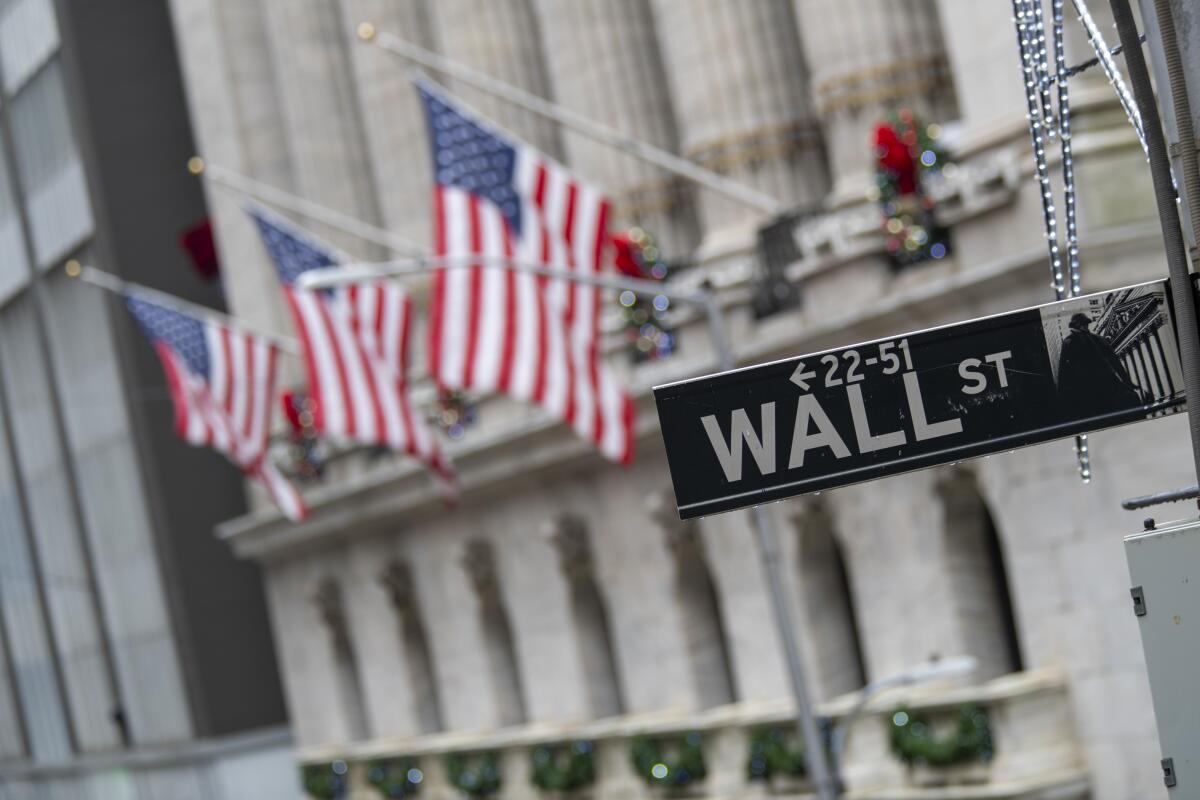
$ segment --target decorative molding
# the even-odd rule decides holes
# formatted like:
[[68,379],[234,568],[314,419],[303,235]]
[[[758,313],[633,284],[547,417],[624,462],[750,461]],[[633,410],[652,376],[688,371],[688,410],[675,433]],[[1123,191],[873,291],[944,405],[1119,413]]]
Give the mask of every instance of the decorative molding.
[[665,542],[673,555],[679,557],[686,547],[699,545],[698,526],[694,520],[683,521],[678,516],[671,489],[660,489],[645,496],[644,505],[651,519],[663,534]]
[[544,529],[545,537],[556,549],[564,576],[572,582],[594,576],[594,565],[590,542],[585,522],[581,517],[571,514],[563,514],[545,524]]
[[417,609],[417,600],[414,588],[411,567],[407,560],[398,559],[389,562],[377,575],[377,580],[379,584],[387,593],[393,605],[398,613],[403,616],[411,616],[415,614]]
[[495,564],[494,553],[490,542],[482,539],[473,539],[466,543],[460,560],[461,564],[471,581],[477,594],[481,598],[499,597],[499,587]]
[[326,576],[318,581],[309,591],[308,598],[317,611],[322,622],[334,638],[339,641],[347,640],[349,630],[340,586],[332,576]]

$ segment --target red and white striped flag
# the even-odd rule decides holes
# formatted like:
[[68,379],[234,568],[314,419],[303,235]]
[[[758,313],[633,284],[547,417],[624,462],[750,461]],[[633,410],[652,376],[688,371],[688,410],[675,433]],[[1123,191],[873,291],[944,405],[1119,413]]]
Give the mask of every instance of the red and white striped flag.
[[153,345],[165,371],[174,408],[177,434],[191,444],[211,447],[224,454],[247,475],[260,479],[288,519],[301,520],[308,514],[299,492],[280,474],[267,453],[276,374],[277,348],[264,338],[209,319],[202,320],[130,292],[125,295],[127,307]]
[[[600,326],[602,291],[599,287],[505,269],[500,263],[506,259],[587,275],[615,271],[607,226],[609,204],[600,192],[548,157],[460,107],[443,92],[420,80],[417,85],[426,113],[433,154],[435,254],[453,263],[465,262],[466,268],[439,268],[434,272],[429,327],[430,370],[441,386],[480,392],[500,392],[540,405],[597,447],[604,456],[625,464],[633,456],[634,404],[602,360]],[[470,264],[473,256],[487,256],[487,263]]]
[[444,496],[453,497],[457,479],[438,442],[410,401],[407,379],[412,302],[395,281],[370,281],[330,290],[306,290],[296,285],[297,278],[306,271],[334,266],[344,260],[336,250],[288,222],[256,206],[247,209],[257,224],[268,252],[277,269],[301,341],[311,394],[316,402],[314,426],[318,433],[339,441],[381,445],[415,456],[430,468]]

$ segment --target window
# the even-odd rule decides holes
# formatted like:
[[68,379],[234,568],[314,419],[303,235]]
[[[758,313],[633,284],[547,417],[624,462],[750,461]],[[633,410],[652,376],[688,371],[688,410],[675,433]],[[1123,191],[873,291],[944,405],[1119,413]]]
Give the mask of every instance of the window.
[[93,222],[83,169],[69,114],[61,67],[57,61],[51,61],[11,102],[9,113],[20,179],[24,190],[36,261],[44,269],[91,233]]
[[0,306],[9,299],[28,282],[30,270],[23,239],[18,211],[12,193],[12,185],[7,160],[3,155],[3,140],[0,138]]
[[59,40],[52,0],[0,0],[0,69],[3,73],[5,92],[11,96],[53,55],[59,44]]

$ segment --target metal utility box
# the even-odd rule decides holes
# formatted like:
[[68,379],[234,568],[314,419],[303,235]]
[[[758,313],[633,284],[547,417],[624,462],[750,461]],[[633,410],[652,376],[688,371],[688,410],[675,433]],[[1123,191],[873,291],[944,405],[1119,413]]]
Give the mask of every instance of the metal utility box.
[[1153,528],[1125,537],[1125,547],[1132,584],[1131,590],[1132,612],[1137,616],[1146,660],[1162,751],[1164,783],[1181,797],[1200,797],[1200,521],[1184,521]]

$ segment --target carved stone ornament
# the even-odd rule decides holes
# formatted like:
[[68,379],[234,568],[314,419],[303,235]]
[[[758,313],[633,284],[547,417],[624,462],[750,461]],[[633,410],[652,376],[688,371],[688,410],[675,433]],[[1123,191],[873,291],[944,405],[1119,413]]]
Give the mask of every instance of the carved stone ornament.
[[694,520],[683,521],[679,518],[670,490],[662,489],[648,494],[645,499],[645,507],[651,519],[662,531],[666,543],[674,555],[678,555],[683,548],[696,544],[698,527]]
[[498,584],[492,547],[490,543],[481,539],[475,539],[467,542],[461,559],[461,563],[471,580],[477,593],[481,597],[490,597],[498,594]]
[[404,615],[412,614],[415,610],[416,598],[412,580],[412,572],[409,563],[404,560],[395,560],[388,563],[378,574],[377,579],[380,585],[388,594],[397,612]]
[[344,635],[346,628],[346,621],[340,588],[335,579],[327,577],[318,582],[309,593],[309,599],[317,610],[322,621],[334,635]]
[[545,524],[544,531],[546,538],[553,544],[559,555],[561,569],[568,580],[574,581],[590,576],[593,571],[592,553],[584,520],[574,515],[564,514]]

